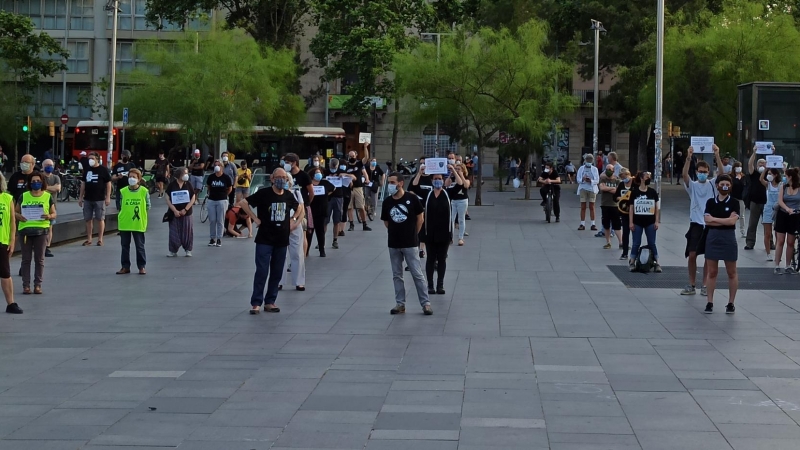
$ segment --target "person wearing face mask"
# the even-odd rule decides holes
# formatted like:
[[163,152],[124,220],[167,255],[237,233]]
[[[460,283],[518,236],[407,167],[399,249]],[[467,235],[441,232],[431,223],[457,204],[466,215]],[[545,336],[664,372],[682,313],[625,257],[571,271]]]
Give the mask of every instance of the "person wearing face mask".
[[[756,243],[758,225],[765,211],[765,207],[767,200],[767,193],[765,185],[761,183],[762,174],[766,172],[766,160],[762,158],[757,159],[756,147],[754,146],[748,162],[747,174],[749,178],[749,190],[748,194],[749,202],[749,208],[748,225],[744,250],[753,250]],[[771,154],[775,154],[775,149],[772,145]],[[772,238],[770,235],[770,248],[772,248]]]
[[338,237],[340,232],[344,234],[343,209],[343,192],[344,188],[340,186],[342,181],[339,168],[339,161],[336,157],[329,160],[330,168],[327,172],[327,178],[332,184],[335,182],[333,193],[329,196],[328,214],[325,220],[325,228],[326,234],[328,225],[333,221],[333,237],[332,248],[338,249]]
[[230,179],[232,188],[229,193],[227,198],[228,202],[227,207],[229,208],[235,205],[235,193],[233,187],[236,183],[237,179],[237,167],[233,162],[233,158],[229,152],[223,152],[221,155],[223,174],[227,175]]
[[373,221],[376,208],[377,208],[378,194],[383,184],[384,172],[378,164],[376,159],[374,157],[369,163],[369,168],[368,172],[370,181],[365,189],[365,199],[367,214],[370,221]]
[[[779,192],[774,228],[777,236],[775,265],[774,274],[798,275],[798,273],[791,265],[793,260],[796,237],[796,233],[800,232],[800,170],[796,168],[786,169],[784,178],[783,187]],[[782,272],[780,266],[784,243],[786,244],[785,267]]]
[[237,172],[236,185],[235,184],[236,197],[235,201],[237,205],[241,200],[249,195],[250,185],[252,178],[252,173],[249,169],[246,160],[241,160],[240,167]]
[[198,195],[203,188],[203,180],[205,173],[206,164],[201,160],[201,153],[199,149],[195,149],[193,153],[193,158],[190,162],[189,166],[190,170],[190,183],[195,195]]
[[[457,175],[456,184],[451,184],[445,188],[444,175],[435,173],[432,177],[432,189],[428,191],[424,199],[424,220],[426,247],[429,253],[426,265],[426,271],[428,287],[428,294],[434,294],[445,295],[443,284],[446,270],[446,262],[449,247],[453,239],[453,228],[451,199],[464,183],[460,175]],[[434,289],[433,276],[435,270],[437,274],[436,290]],[[449,173],[454,173],[456,168],[452,165],[448,165]]]
[[656,233],[659,227],[660,216],[659,197],[655,189],[650,186],[651,174],[647,172],[639,172],[634,179],[630,199],[628,224],[632,234],[632,246],[630,256],[629,265],[631,272],[636,270],[635,262],[639,256],[639,251],[641,247],[642,234],[646,234],[647,242],[654,259],[653,272],[661,273],[662,269],[658,261],[658,252],[656,244]]
[[433,315],[426,287],[425,278],[422,272],[420,260],[417,253],[419,241],[418,237],[423,226],[424,218],[424,211],[419,198],[416,194],[405,191],[403,187],[405,182],[402,173],[394,172],[387,177],[387,191],[388,197],[383,200],[381,218],[387,230],[389,251],[396,304],[390,311],[391,315],[402,314],[406,313],[406,294],[403,276],[403,262],[405,261],[413,278],[419,301],[425,315]]
[[[294,185],[293,179],[289,177],[285,190],[293,195],[294,199],[298,202],[298,207],[301,212],[298,220],[301,225],[293,229],[290,233],[289,238],[289,242],[281,279],[278,289],[282,290],[284,285],[288,285],[291,279],[296,291],[305,291],[305,283],[306,277],[305,260],[309,245],[305,235],[308,230],[307,223],[308,218],[305,217],[306,210],[300,190],[298,186]],[[249,222],[251,222],[250,218],[245,211],[242,211]],[[295,211],[291,210],[289,214],[293,215]]]
[[206,183],[208,190],[206,203],[208,212],[210,235],[209,247],[221,247],[221,239],[223,235],[224,219],[225,214],[228,208],[228,201],[229,195],[232,191],[232,180],[223,170],[223,161],[216,161],[214,165],[213,173],[207,178]]
[[118,225],[120,233],[121,251],[121,269],[115,273],[121,275],[131,273],[130,249],[132,239],[135,246],[137,267],[140,275],[146,275],[145,233],[148,225],[148,212],[151,206],[149,191],[141,185],[142,175],[138,169],[130,169],[128,177],[128,186],[119,191],[122,198],[122,208],[118,215]]
[[158,198],[162,198],[164,194],[164,188],[170,177],[170,162],[165,158],[164,151],[160,150],[157,159],[154,164],[156,186],[158,191]]
[[599,181],[599,172],[594,165],[594,156],[588,153],[584,157],[584,165],[579,168],[577,172],[577,179],[579,184],[578,191],[580,198],[581,205],[580,216],[581,222],[578,231],[585,230],[585,222],[587,206],[589,210],[591,222],[591,231],[597,231],[595,220],[595,206],[596,196],[599,191],[598,187]]
[[466,213],[469,200],[468,198],[470,183],[468,179],[468,172],[465,166],[459,162],[460,156],[455,158],[455,165],[450,178],[446,181],[446,185],[450,187],[455,185],[457,187],[450,193],[451,205],[451,222],[455,223],[458,229],[458,246],[464,246],[464,237],[469,235],[466,232]]
[[22,274],[23,294],[31,294],[31,261],[35,263],[34,285],[33,294],[42,294],[42,284],[44,272],[45,251],[47,243],[47,236],[51,220],[56,218],[56,211],[54,199],[48,191],[44,175],[37,171],[33,171],[28,178],[29,191],[23,193],[16,207],[16,217],[19,235],[22,239],[22,261],[21,270]]
[[732,190],[732,178],[728,175],[721,175],[716,178],[717,190],[717,195],[707,200],[704,214],[704,218],[707,229],[704,245],[704,253],[708,270],[707,283],[708,302],[705,308],[705,313],[710,315],[713,311],[713,302],[717,281],[719,261],[724,261],[728,279],[729,292],[726,313],[731,314],[735,312],[734,303],[738,288],[738,279],[737,266],[738,254],[736,238],[736,224],[740,213],[739,202],[733,199],[730,194]]
[[747,179],[743,171],[742,163],[737,161],[733,164],[733,168],[731,173],[732,185],[731,197],[739,203],[739,208],[740,214],[738,224],[740,236],[742,238],[746,238],[746,231],[747,229],[745,217],[745,190]]
[[770,240],[772,236],[775,213],[775,207],[778,203],[779,195],[783,188],[782,177],[779,169],[771,168],[762,173],[759,181],[766,189],[766,201],[762,216],[762,222],[764,229],[764,244],[767,256],[767,261],[773,261],[771,250]]
[[[310,206],[313,225],[308,227],[307,235],[306,236],[309,249],[313,239],[313,235],[316,234],[320,257],[326,257],[325,246],[325,220],[328,214],[329,197],[336,188],[329,181],[324,178],[322,169],[318,167],[314,167],[308,171],[312,179],[312,188],[315,193]],[[306,256],[309,253],[307,249]]]
[[190,177],[186,168],[181,167],[175,170],[176,177],[168,186],[166,190],[166,202],[170,212],[172,213],[169,222],[168,257],[176,257],[179,249],[183,247],[186,257],[191,257],[193,248],[193,222],[192,218],[193,206],[196,201],[195,191],[190,183]]
[[[631,175],[630,170],[626,168],[622,168],[620,171],[620,181],[614,194],[614,201],[617,202],[618,213],[621,214],[623,221],[629,216],[629,201],[620,204],[620,200],[632,189],[633,178]],[[630,230],[629,226],[622,226],[622,253],[619,260],[628,260],[628,253],[630,246]]]
[[10,259],[14,251],[16,243],[17,228],[15,208],[15,200],[6,190],[7,183],[4,176],[0,170],[0,220],[0,253],[0,284],[7,304],[6,313],[11,314],[22,314],[23,310],[19,306],[14,299],[13,281],[11,277]]
[[[251,218],[258,228],[255,240],[256,247],[255,256],[256,270],[254,276],[250,314],[259,314],[262,304],[265,312],[277,313],[281,310],[275,306],[288,248],[290,244],[290,235],[300,224],[303,212],[302,205],[298,203],[293,194],[286,189],[289,177],[284,169],[279,168],[274,170],[271,176],[272,185],[271,189],[261,189],[241,202],[240,206]],[[257,215],[251,209],[256,207]],[[266,284],[266,293],[263,291]]]
[[[419,162],[418,170],[409,187],[409,191],[419,197],[420,201],[422,201],[426,198],[429,191],[433,189],[432,184],[432,176],[426,173],[425,156],[419,158]],[[425,234],[426,226],[425,228],[424,223],[419,236],[419,258],[425,258],[426,242],[427,240]]]
[[546,204],[547,193],[552,191],[553,197],[553,213],[556,218],[556,222],[560,222],[560,193],[562,180],[554,167],[552,162],[546,162],[544,166],[541,174],[537,181],[543,186],[540,189],[540,194],[543,200],[540,206],[545,206]]
[[363,225],[363,231],[373,231],[367,224],[367,219],[365,207],[364,186],[370,182],[369,174],[364,166],[364,161],[357,159],[357,153],[351,150],[348,155],[348,158],[345,176],[351,177],[351,198],[348,209],[348,216],[350,224],[349,231],[353,231],[355,226],[353,216],[355,210],[359,220]]
[[83,208],[83,216],[86,223],[87,240],[81,245],[86,246],[92,246],[93,220],[98,222],[97,232],[98,236],[97,246],[103,246],[103,240],[105,229],[105,212],[110,203],[110,198],[112,189],[111,176],[107,168],[101,164],[100,157],[97,152],[90,152],[87,162],[88,169],[84,173],[79,194],[79,206]]
[[122,159],[113,166],[111,173],[112,173],[111,180],[115,185],[117,194],[115,199],[117,212],[119,211],[121,206],[121,197],[119,194],[120,190],[128,185],[128,172],[135,167],[134,163],[130,160],[131,155],[129,150],[122,150]]
[[324,166],[323,161],[321,156],[317,153],[311,157],[308,164],[304,167],[303,171],[307,172],[307,173],[313,168],[318,168],[316,167],[323,168],[324,171]]
[[28,176],[34,171],[35,160],[32,155],[27,154],[22,156],[19,166],[20,170],[12,174],[8,181],[8,193],[12,195],[16,201],[19,199],[23,192],[28,191]]
[[[51,159],[47,159],[42,164],[45,175],[45,180],[48,192],[52,197],[53,199],[57,199],[58,195],[61,190],[61,181],[59,175],[55,173],[55,167],[54,163]],[[50,228],[48,229],[47,242],[47,246],[45,250],[45,256],[50,258],[54,256],[50,249],[51,241],[52,243],[53,227],[55,223],[55,219],[52,219]]]
[[[694,149],[690,146],[687,151],[687,164],[684,165],[682,177],[685,188],[690,198],[690,226],[685,236],[686,240],[685,256],[688,260],[688,272],[689,284],[681,291],[681,295],[696,295],[697,251],[701,243],[705,225],[704,210],[707,201],[716,195],[715,178],[711,178],[710,165],[702,160],[698,160],[695,166],[697,181],[693,180],[690,176],[690,166],[688,162],[694,158]],[[720,156],[720,150],[717,145],[713,145],[713,152],[717,167],[722,167]],[[701,295],[706,295],[707,290],[705,283],[709,269],[704,263],[703,276],[703,283],[701,289]]]
[[600,177],[599,188],[601,192],[601,217],[604,235],[606,242],[603,249],[612,249],[611,240],[612,233],[615,235],[618,242],[618,247],[622,249],[622,237],[621,233],[622,223],[622,219],[619,214],[617,203],[614,198],[617,188],[619,184],[619,180],[614,173],[615,167],[613,164],[608,164],[604,172]]

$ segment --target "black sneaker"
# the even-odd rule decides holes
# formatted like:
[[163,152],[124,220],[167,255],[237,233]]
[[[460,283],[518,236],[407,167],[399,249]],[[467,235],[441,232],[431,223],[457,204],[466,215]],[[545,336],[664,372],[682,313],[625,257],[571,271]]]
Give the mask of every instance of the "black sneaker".
[[465,216],[465,220],[471,220],[470,216],[467,214]]
[[708,302],[706,306],[704,311],[706,314],[710,314],[713,313],[713,303]]
[[440,287],[441,288],[437,288],[436,293],[436,294],[441,295],[445,295],[445,293],[446,293],[444,289]]
[[221,241],[222,240],[218,239],[217,238],[215,246],[217,247],[221,247]]
[[428,294],[430,295],[434,295],[436,294],[436,290],[432,288],[429,288],[428,290]]
[[355,225],[354,227],[354,222],[351,221],[350,224],[348,231],[354,231]]
[[744,250],[753,250],[753,247],[751,246],[747,246],[747,244],[744,248]]
[[423,306],[423,311],[424,315],[432,315],[433,313],[432,308],[430,304],[425,304],[427,305]]
[[208,245],[210,247],[214,247],[216,244],[214,239],[211,239]]
[[325,250],[321,250],[323,251],[320,251],[320,257],[326,257],[326,253]]
[[345,236],[345,232],[344,231],[340,231],[338,234],[339,237],[343,237]]
[[363,227],[363,231],[372,231],[372,229],[365,223],[367,222],[364,222]]
[[403,314],[405,313],[405,306],[403,305],[397,305],[396,307],[390,310],[390,314],[392,315]]
[[23,310],[19,307],[17,303],[12,303],[8,305],[7,304],[6,313],[11,314],[23,314]]
[[49,247],[47,247],[45,253],[45,257],[54,257],[54,255],[51,251]]
[[734,304],[730,303],[728,303],[726,307],[726,314],[731,314],[735,313],[736,308],[735,308]]

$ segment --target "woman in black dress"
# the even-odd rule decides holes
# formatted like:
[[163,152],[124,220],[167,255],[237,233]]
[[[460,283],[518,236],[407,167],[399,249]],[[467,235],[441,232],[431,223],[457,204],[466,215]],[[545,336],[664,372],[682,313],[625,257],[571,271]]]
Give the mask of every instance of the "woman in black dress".
[[729,302],[726,308],[726,313],[731,314],[735,312],[734,302],[738,287],[738,277],[737,268],[738,252],[736,236],[736,225],[741,213],[739,202],[732,198],[733,181],[729,175],[720,175],[716,180],[718,195],[707,201],[704,215],[707,235],[705,241],[705,258],[708,271],[708,278],[706,282],[708,295],[708,302],[705,309],[705,314],[711,314],[713,310],[713,301],[716,285],[719,261],[724,261],[728,277],[729,291]]

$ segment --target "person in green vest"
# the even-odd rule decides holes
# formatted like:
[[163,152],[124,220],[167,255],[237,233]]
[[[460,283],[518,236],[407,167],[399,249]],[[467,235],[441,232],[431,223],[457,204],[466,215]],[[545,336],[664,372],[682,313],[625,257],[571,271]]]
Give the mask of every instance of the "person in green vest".
[[15,248],[16,226],[14,200],[12,196],[6,192],[6,180],[2,173],[0,173],[0,283],[7,304],[6,313],[13,314],[22,314],[23,311],[14,300],[13,285],[10,268],[10,258]]
[[42,294],[42,286],[44,271],[45,253],[51,220],[56,218],[56,208],[52,195],[48,192],[45,176],[40,172],[35,170],[27,176],[27,182],[30,190],[22,193],[16,205],[16,218],[18,222],[18,231],[22,240],[22,262],[21,269],[22,273],[23,295],[31,295],[31,269],[32,257],[35,264],[34,283],[33,294]]
[[131,240],[135,242],[136,254],[136,260],[140,275],[146,275],[145,233],[147,229],[148,217],[148,211],[151,205],[148,189],[141,185],[142,179],[142,173],[137,169],[130,169],[128,176],[128,186],[123,188],[119,192],[121,199],[121,208],[118,214],[118,228],[120,232],[122,249],[121,262],[122,268],[115,274],[129,274],[131,265],[130,252]]

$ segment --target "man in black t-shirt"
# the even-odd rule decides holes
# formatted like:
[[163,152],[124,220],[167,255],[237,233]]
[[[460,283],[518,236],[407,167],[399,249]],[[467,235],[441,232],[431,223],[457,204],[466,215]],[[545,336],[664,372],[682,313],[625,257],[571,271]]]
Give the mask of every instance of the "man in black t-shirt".
[[375,209],[377,208],[378,193],[383,183],[384,172],[378,164],[377,159],[372,158],[369,163],[369,168],[368,173],[370,182],[364,187],[366,210],[368,216],[371,221],[374,220]]
[[290,173],[294,179],[294,184],[300,187],[301,194],[305,205],[308,206],[313,199],[314,195],[310,176],[299,168],[299,156],[293,153],[287,153],[284,158],[285,163],[283,168],[285,172]]
[[7,184],[8,193],[13,197],[15,202],[19,202],[21,195],[25,192],[29,190],[27,180],[29,175],[34,171],[35,159],[32,155],[27,154],[22,156],[20,163],[20,170],[12,174],[9,178]]
[[131,153],[127,150],[122,150],[122,158],[112,169],[112,174],[111,181],[115,183],[117,192],[115,201],[117,210],[118,212],[121,207],[121,197],[120,192],[122,188],[128,186],[128,172],[136,166],[130,161]]
[[83,214],[86,225],[87,239],[83,245],[86,246],[92,245],[93,220],[98,221],[98,240],[97,245],[102,247],[105,228],[105,222],[104,222],[106,207],[110,206],[110,197],[112,189],[111,182],[111,176],[107,168],[102,165],[98,152],[91,152],[88,156],[84,175],[82,181],[79,196],[79,206],[83,208]]
[[196,196],[203,188],[203,178],[205,173],[206,165],[201,159],[200,154],[201,154],[199,149],[195,149],[193,153],[193,158],[189,164],[190,174],[190,185],[193,189]]
[[[290,232],[300,225],[299,220],[303,212],[293,194],[285,189],[288,184],[288,174],[281,168],[274,170],[271,177],[272,185],[271,189],[261,189],[241,202],[240,206],[255,223],[258,229],[255,239],[256,247],[256,270],[253,284],[254,288],[251,298],[251,314],[258,314],[263,303],[265,312],[277,313],[281,311],[275,305],[285,262]],[[263,289],[268,281],[266,296]],[[256,215],[251,208],[256,208]],[[289,215],[294,209],[294,216]]]
[[364,231],[371,231],[366,222],[365,199],[363,189],[366,183],[367,185],[371,180],[362,160],[358,160],[356,152],[351,150],[348,155],[349,158],[346,164],[346,175],[351,177],[352,181],[351,186],[351,200],[348,206],[348,216],[350,223],[349,231],[354,231],[353,209],[357,210],[359,221],[362,222]]
[[156,185],[158,192],[158,198],[162,198],[164,193],[164,184],[168,182],[168,179],[170,175],[170,165],[169,161],[165,158],[163,149],[159,153],[158,158],[155,162],[154,166],[155,170],[155,177]]
[[427,292],[425,278],[422,272],[420,260],[418,254],[418,236],[423,224],[423,210],[422,205],[417,195],[403,190],[404,182],[403,176],[398,172],[394,172],[388,176],[387,192],[390,196],[383,200],[381,219],[388,231],[388,244],[393,277],[396,305],[389,314],[400,314],[405,313],[405,299],[406,295],[403,277],[403,261],[405,261],[414,280],[419,300],[425,315],[433,315]]
[[[745,250],[753,250],[755,245],[757,232],[767,199],[766,186],[762,185],[760,179],[761,173],[766,170],[766,159],[760,158],[756,161],[757,156],[755,146],[748,162],[747,172],[749,176],[749,190],[748,194],[750,214],[749,212]],[[774,248],[774,244],[771,237],[771,247]],[[775,150],[773,145],[772,152],[774,155]],[[741,214],[746,213],[742,210]]]

